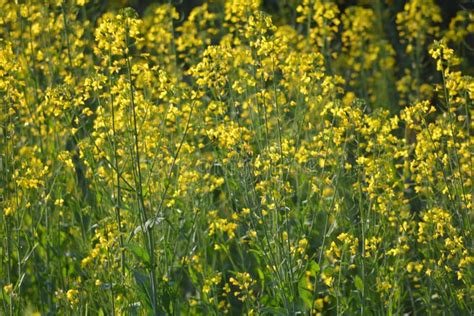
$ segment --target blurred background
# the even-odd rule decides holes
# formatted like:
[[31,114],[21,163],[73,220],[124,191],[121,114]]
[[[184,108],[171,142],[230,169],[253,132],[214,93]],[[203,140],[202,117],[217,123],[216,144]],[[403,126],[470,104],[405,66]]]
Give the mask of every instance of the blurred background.
[[[180,15],[180,19],[174,22],[175,26],[179,26],[188,16],[192,9],[207,1],[202,0],[96,0],[92,0],[89,4],[95,7],[98,17],[104,11],[118,9],[129,6],[133,7],[142,17],[146,12],[161,4],[171,4],[176,8]],[[405,0],[333,0],[338,4],[341,11],[350,6],[357,5],[383,9],[390,8],[384,12],[391,12],[386,15],[387,22],[384,25],[385,33],[394,48],[399,52],[402,48],[399,44],[398,32],[396,30],[396,13],[402,11],[404,6],[408,2]],[[273,15],[275,24],[287,24],[294,25],[296,16],[295,9],[303,0],[262,0],[262,10]],[[441,8],[441,12],[443,21],[440,26],[444,29],[448,28],[451,19],[455,17],[457,12],[461,10],[464,11],[474,12],[474,0],[436,0],[437,5]],[[474,75],[474,36],[468,35],[461,53],[464,56],[471,56],[467,60],[465,70],[466,75]],[[223,4],[227,0],[207,0],[208,3]],[[401,59],[397,62],[403,62]]]
[[[172,1],[154,0],[110,0],[102,2],[107,2],[112,7],[133,6],[141,15],[150,5],[155,4],[171,3],[174,5],[186,16],[194,7],[198,6],[204,2],[203,0],[176,0]],[[455,15],[456,11],[461,9],[470,10],[474,10],[474,0],[436,0],[437,4],[442,10],[446,23],[448,23],[451,17]],[[379,1],[383,3],[393,5],[401,9],[406,2],[407,1],[395,0],[337,0],[336,2],[340,3],[343,8],[347,6],[365,4],[369,5]],[[263,0],[263,10],[269,12],[282,9],[284,7],[291,6],[300,1],[290,0]],[[217,2],[220,0],[215,0],[212,2]]]

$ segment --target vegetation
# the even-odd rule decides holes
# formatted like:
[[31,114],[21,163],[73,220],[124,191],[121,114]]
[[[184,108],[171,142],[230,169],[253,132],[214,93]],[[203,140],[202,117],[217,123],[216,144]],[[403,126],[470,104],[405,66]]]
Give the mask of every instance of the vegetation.
[[473,314],[472,172],[474,83],[472,74],[474,15],[460,4],[448,21],[435,0],[381,1],[282,0],[266,7],[258,0],[208,0],[185,15],[172,3],[150,5],[140,17],[125,1],[71,0],[0,1],[0,306],[2,315],[150,315],[179,314],[288,315]]

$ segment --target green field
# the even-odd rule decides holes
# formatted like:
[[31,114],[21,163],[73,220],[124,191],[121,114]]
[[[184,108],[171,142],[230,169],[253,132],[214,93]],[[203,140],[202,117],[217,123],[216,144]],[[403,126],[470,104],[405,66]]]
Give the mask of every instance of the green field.
[[0,0],[0,315],[474,315],[473,255],[473,185],[474,15],[469,1],[295,0],[220,0],[198,1]]

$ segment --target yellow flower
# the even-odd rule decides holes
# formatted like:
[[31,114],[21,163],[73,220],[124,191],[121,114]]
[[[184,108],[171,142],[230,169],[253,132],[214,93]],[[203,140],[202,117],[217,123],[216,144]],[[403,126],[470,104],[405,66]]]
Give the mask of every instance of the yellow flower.
[[10,283],[10,284],[5,285],[3,288],[3,289],[6,293],[7,295],[11,295],[13,292],[13,284]]
[[71,305],[75,305],[79,303],[79,291],[75,289],[71,289],[67,291],[66,296],[67,299]]
[[315,307],[317,311],[321,312],[323,310],[324,304],[324,300],[321,298],[319,298],[314,301],[314,307]]

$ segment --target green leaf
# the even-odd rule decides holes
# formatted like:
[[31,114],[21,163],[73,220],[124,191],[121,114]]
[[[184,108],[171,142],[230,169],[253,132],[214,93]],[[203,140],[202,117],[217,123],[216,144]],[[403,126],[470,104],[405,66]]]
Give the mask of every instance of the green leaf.
[[136,244],[127,244],[126,247],[129,250],[133,253],[138,260],[148,266],[150,266],[150,257],[148,253],[145,249],[140,246]]
[[364,293],[364,284],[362,280],[359,276],[355,276],[354,281],[355,281],[355,285],[356,289],[363,293]]
[[303,301],[306,308],[311,308],[313,299],[313,295],[312,291],[308,290],[308,286],[306,277],[302,276],[299,281],[298,284],[299,296],[302,301]]
[[261,269],[257,267],[257,273],[259,277],[261,284],[261,288],[264,289],[265,287],[265,277],[264,273]]
[[310,265],[310,270],[313,276],[317,276],[320,270],[320,266],[314,261],[312,261]]

